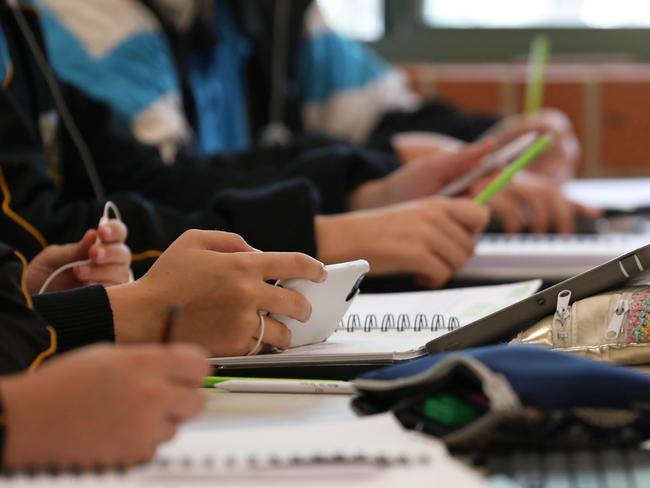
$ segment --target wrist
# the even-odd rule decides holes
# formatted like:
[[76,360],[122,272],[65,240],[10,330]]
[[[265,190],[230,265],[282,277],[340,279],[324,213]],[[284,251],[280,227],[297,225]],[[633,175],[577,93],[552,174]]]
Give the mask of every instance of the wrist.
[[370,181],[358,187],[355,191],[351,193],[348,199],[347,206],[349,211],[368,209],[380,207],[388,204],[388,186],[386,183],[386,178],[382,178],[376,180]]
[[120,344],[134,343],[157,342],[159,339],[161,327],[164,320],[164,314],[160,305],[151,291],[143,283],[139,282],[111,287],[107,289],[110,304],[112,309],[116,343]]
[[315,227],[317,247],[317,259],[326,264],[330,264],[349,261],[349,253],[346,247],[351,239],[353,239],[349,233],[346,224],[346,216],[335,215],[333,216],[318,216],[315,220]]

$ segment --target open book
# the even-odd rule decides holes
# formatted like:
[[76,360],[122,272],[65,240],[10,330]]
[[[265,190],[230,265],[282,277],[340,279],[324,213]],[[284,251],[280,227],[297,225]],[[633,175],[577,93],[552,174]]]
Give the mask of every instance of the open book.
[[515,303],[535,293],[541,285],[540,279],[512,284],[452,289],[447,290],[382,294],[362,294],[357,297],[336,331],[326,342],[294,348],[280,353],[224,358],[211,358],[211,364],[219,366],[262,366],[332,364],[385,364],[426,355],[425,344],[449,332]]

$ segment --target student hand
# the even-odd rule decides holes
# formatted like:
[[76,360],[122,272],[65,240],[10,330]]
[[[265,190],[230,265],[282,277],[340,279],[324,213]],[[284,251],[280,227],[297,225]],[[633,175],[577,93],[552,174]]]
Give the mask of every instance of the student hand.
[[[326,280],[326,272],[322,264],[309,256],[297,253],[262,253],[252,248],[240,237],[234,234],[194,230],[187,232],[174,242],[141,279],[132,284],[108,289],[115,319],[116,335],[119,342],[150,342],[160,340],[162,325],[171,306],[181,307],[183,311],[172,340],[202,344],[212,356],[246,355],[257,343],[261,311],[288,316],[304,322],[311,316],[311,306],[305,297],[297,292],[267,284],[269,280],[302,278],[318,282]],[[291,337],[290,331],[281,323],[266,316],[263,344],[282,349],[289,347]]]
[[432,156],[438,154],[447,154],[456,152],[466,145],[464,141],[442,134],[431,132],[405,132],[396,134],[391,139],[391,144],[394,150],[402,164],[407,164],[424,156]]
[[[26,280],[28,289],[31,294],[36,294],[52,273],[62,266],[77,261],[90,259],[92,264],[79,266],[63,273],[51,283],[47,291],[57,291],[66,290],[92,284],[101,284],[105,286],[110,286],[128,282],[130,278],[131,253],[125,242],[127,235],[127,230],[124,224],[116,220],[112,220],[95,230],[89,230],[78,243],[70,244],[49,246],[34,258],[27,268]],[[99,235],[101,243],[94,243]]]
[[487,209],[468,200],[430,197],[381,209],[355,212],[340,215],[317,217],[316,226],[319,259],[327,263],[353,260],[362,258],[368,260],[371,266],[371,275],[410,274],[417,276],[424,285],[435,287],[441,286],[457,271],[462,267],[473,253],[476,235],[487,225],[489,214]]
[[490,139],[477,144],[468,145],[456,152],[450,153],[443,151],[430,155],[424,155],[395,171],[387,177],[369,182],[359,187],[356,191],[352,193],[348,201],[348,210],[358,210],[376,208],[419,198],[431,196],[447,184],[461,176],[476,166],[493,148],[493,143]]
[[526,132],[535,131],[553,136],[551,146],[540,155],[530,167],[531,171],[539,172],[560,182],[568,180],[574,176],[580,156],[580,144],[574,132],[571,122],[563,112],[555,109],[544,109],[530,117],[520,115],[507,117],[490,131],[490,137],[495,139],[497,148],[505,145]]
[[[599,217],[601,211],[571,202],[565,196],[555,180],[543,175],[524,171],[520,173],[503,189],[492,198],[488,204],[494,215],[498,217],[506,233],[520,233],[526,231],[537,233],[554,233],[567,234],[575,232],[576,217],[581,217],[593,219]],[[475,186],[472,193],[478,193],[478,189],[487,183],[483,181]]]
[[3,379],[0,383],[6,418],[7,434],[4,456],[6,466],[15,469],[35,468],[82,469],[126,467],[150,460],[155,453],[157,446],[173,437],[179,424],[200,414],[204,398],[198,389],[209,369],[202,350],[188,346],[145,346],[117,348],[101,345],[85,348],[49,362],[32,374],[21,374]]

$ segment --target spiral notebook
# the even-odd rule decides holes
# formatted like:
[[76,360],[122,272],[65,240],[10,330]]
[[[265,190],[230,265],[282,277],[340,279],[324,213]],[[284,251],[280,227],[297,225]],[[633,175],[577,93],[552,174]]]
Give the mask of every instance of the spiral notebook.
[[357,297],[334,334],[326,342],[294,348],[283,352],[253,356],[222,358],[211,358],[211,364],[218,366],[254,367],[265,366],[332,364],[385,364],[415,358],[426,354],[425,345],[438,337],[517,302],[535,293],[541,285],[540,279],[524,282],[502,285],[462,288],[434,291],[380,294],[362,294]]
[[572,277],[645,245],[650,243],[650,235],[618,234],[564,235],[527,234],[522,235],[485,234],[479,241],[474,255],[458,275],[458,279],[481,280],[517,280],[536,277],[551,281],[560,281]]
[[149,465],[120,474],[115,473],[77,476],[32,476],[18,477],[0,484],[18,487],[50,486],[73,487],[106,487],[124,488],[150,486],[217,486],[227,488],[232,486],[325,487],[343,486],[376,488],[402,485],[406,481],[410,487],[429,487],[433,476],[438,483],[471,487],[483,485],[477,475],[450,457],[443,445],[435,439],[405,431],[391,413],[364,418],[305,425],[224,430],[191,424],[181,429],[176,439],[161,448],[155,460]]

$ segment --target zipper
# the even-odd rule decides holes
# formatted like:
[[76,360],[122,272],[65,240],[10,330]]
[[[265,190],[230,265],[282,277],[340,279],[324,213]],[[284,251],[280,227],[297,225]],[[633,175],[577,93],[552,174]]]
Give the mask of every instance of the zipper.
[[570,303],[572,294],[570,290],[562,290],[557,297],[556,311],[553,318],[553,342],[555,347],[561,347],[565,348],[571,346],[571,330],[570,326],[571,312],[571,308]]
[[605,334],[605,338],[610,341],[617,339],[622,329],[623,324],[630,310],[630,304],[629,300],[621,298],[617,303],[613,313],[609,321]]

